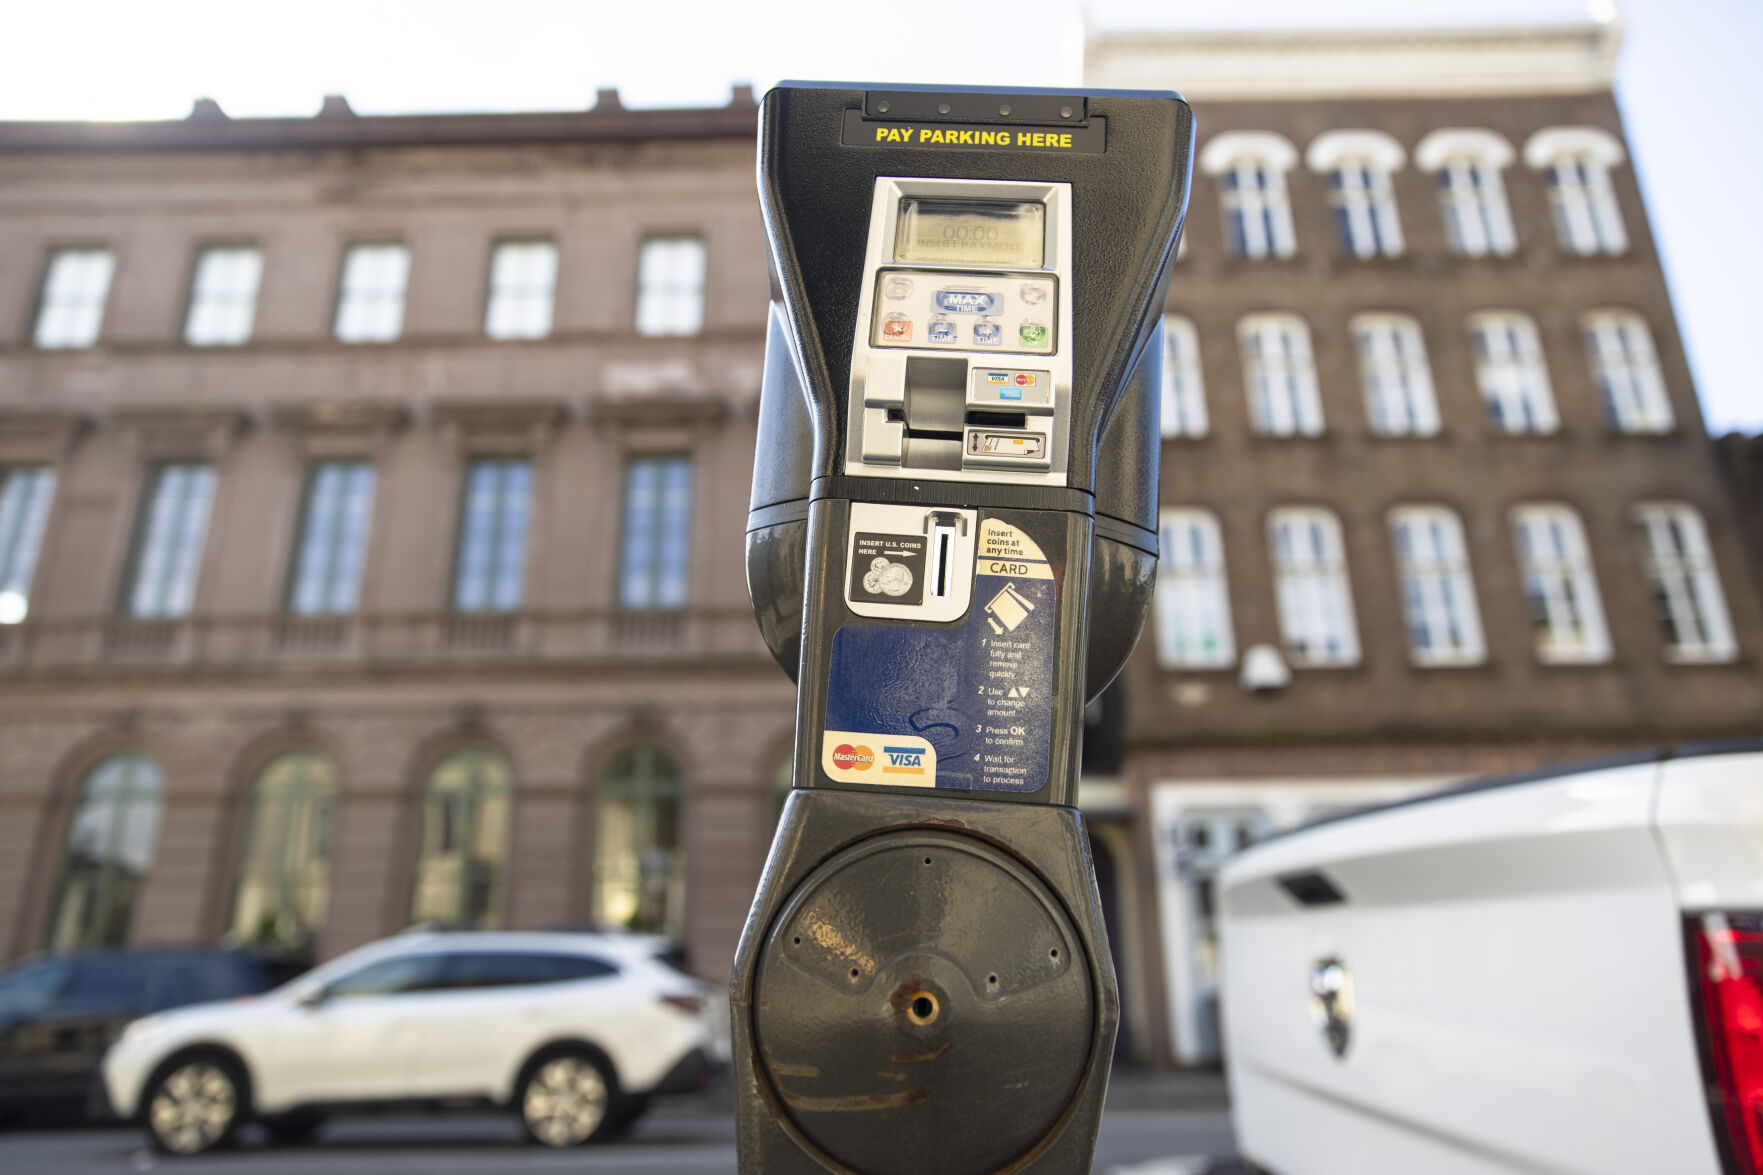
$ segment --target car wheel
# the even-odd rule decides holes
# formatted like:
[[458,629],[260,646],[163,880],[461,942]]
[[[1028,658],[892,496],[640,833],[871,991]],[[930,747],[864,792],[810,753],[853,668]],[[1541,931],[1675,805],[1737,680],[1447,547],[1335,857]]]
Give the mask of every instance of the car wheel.
[[235,1067],[216,1056],[193,1056],[173,1063],[154,1080],[145,1099],[145,1120],[153,1145],[162,1152],[178,1155],[195,1155],[227,1143],[236,1131],[243,1113],[242,1083]]
[[606,1065],[583,1052],[569,1052],[550,1055],[530,1068],[518,1094],[518,1106],[526,1133],[532,1140],[550,1147],[571,1147],[608,1134],[617,1114],[616,1085]]
[[324,1123],[323,1116],[305,1114],[262,1119],[262,1124],[274,1142],[283,1145],[303,1145],[313,1142]]

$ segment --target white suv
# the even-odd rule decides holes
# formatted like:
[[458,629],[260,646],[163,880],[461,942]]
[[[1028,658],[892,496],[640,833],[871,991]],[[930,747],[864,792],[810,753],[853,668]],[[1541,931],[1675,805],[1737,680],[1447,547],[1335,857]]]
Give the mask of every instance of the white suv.
[[145,1125],[158,1149],[177,1154],[195,1154],[227,1141],[244,1120],[259,1119],[279,1141],[310,1138],[328,1113],[385,1102],[487,1103],[515,1108],[532,1140],[565,1147],[613,1135],[634,1123],[652,1095],[689,1090],[728,1057],[726,1007],[718,991],[660,961],[660,939],[619,934],[413,932],[360,948],[260,997],[185,1007],[131,1022],[101,1066],[112,1109]]

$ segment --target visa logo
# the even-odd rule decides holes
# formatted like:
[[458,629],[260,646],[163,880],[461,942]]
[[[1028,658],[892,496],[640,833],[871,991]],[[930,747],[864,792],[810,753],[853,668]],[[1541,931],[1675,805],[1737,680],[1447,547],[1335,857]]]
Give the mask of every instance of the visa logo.
[[884,773],[923,774],[923,749],[915,747],[896,747],[884,746],[883,751],[887,758],[887,765],[884,769]]
[[987,314],[995,312],[1001,300],[999,295],[982,291],[948,290],[940,290],[935,293],[934,298],[937,308],[946,312]]

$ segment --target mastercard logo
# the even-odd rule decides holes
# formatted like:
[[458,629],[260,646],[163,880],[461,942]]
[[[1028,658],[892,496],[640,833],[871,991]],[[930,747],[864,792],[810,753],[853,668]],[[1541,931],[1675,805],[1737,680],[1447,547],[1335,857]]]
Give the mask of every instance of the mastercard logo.
[[875,763],[873,749],[866,745],[855,745],[844,743],[833,749],[831,757],[834,766],[842,770],[866,771]]

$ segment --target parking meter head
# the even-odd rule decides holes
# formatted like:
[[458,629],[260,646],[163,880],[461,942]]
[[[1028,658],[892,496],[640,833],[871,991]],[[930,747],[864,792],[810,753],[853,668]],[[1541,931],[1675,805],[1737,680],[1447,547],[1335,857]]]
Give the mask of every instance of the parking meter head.
[[861,89],[784,84],[765,95],[760,118],[760,192],[770,254],[773,294],[748,531],[748,582],[761,630],[778,664],[795,677],[800,653],[801,550],[814,486],[834,492],[844,477],[942,480],[1077,492],[1094,521],[1085,696],[1092,699],[1116,675],[1143,629],[1156,557],[1161,349],[1157,330],[1191,178],[1193,115],[1175,94],[886,87]]

